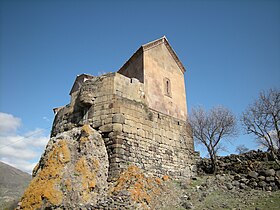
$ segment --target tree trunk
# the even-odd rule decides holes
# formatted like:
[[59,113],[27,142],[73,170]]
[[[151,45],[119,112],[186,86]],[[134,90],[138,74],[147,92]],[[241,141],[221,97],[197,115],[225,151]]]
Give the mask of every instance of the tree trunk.
[[276,154],[275,153],[274,148],[271,148],[270,151],[271,154],[273,159],[276,163],[279,167],[280,165],[280,163]]
[[216,155],[214,153],[213,156],[212,154],[210,158],[211,160],[212,168],[212,172],[215,176],[217,172],[217,166],[216,161],[217,163],[216,159]]

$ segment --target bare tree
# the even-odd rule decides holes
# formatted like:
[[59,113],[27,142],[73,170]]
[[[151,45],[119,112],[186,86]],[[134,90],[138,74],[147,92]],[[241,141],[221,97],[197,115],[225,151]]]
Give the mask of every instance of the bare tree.
[[236,152],[238,152],[238,154],[242,154],[249,151],[249,149],[243,144],[238,146],[237,145]]
[[246,111],[242,114],[241,121],[248,135],[249,134],[254,134],[256,137],[258,143],[269,150],[271,154],[275,161],[279,164],[279,162],[275,153],[280,150],[280,129],[279,131],[280,125],[280,94],[279,90],[275,89],[270,89],[269,91],[260,93],[258,98],[253,104],[249,105]]
[[224,139],[235,136],[237,133],[236,121],[235,117],[229,109],[220,106],[212,108],[208,113],[202,107],[198,107],[193,109],[189,118],[190,126],[191,124],[194,139],[196,143],[201,144],[205,146],[209,154],[212,166],[212,170],[215,175],[217,166],[217,155],[218,151],[222,149],[223,147],[221,143],[222,139]]

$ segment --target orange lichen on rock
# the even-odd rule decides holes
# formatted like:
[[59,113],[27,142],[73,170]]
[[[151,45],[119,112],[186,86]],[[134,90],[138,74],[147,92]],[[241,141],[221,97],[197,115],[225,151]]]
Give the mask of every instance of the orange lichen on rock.
[[67,191],[71,191],[72,189],[71,180],[69,179],[68,178],[65,182],[65,186],[67,190]]
[[164,181],[168,181],[169,180],[169,176],[165,175],[162,177],[163,182]]
[[89,124],[86,124],[82,126],[82,128],[81,132],[84,133],[88,134],[89,135],[93,133],[92,129]]
[[87,137],[93,133],[92,128],[91,129],[90,125],[86,124],[82,126],[81,133],[81,137],[79,139],[80,143],[82,143],[82,144],[88,141],[90,139]]
[[111,193],[114,194],[119,194],[117,193],[123,190],[127,190],[130,194],[131,199],[137,202],[142,204],[142,206],[145,210],[149,206],[153,206],[153,200],[155,200],[157,195],[158,196],[161,192],[162,186],[162,180],[159,178],[154,178],[146,177],[141,170],[137,167],[133,165],[127,168],[120,176],[117,181],[116,185],[111,189]]
[[78,173],[81,178],[83,191],[82,195],[84,200],[87,201],[90,199],[89,193],[96,187],[96,174],[93,170],[93,173],[90,169],[90,167],[87,162],[85,157],[83,155],[77,162],[75,166],[75,171],[78,172]]
[[58,186],[60,183],[62,170],[66,163],[70,161],[71,156],[70,151],[65,140],[62,140],[55,144],[52,150],[49,155],[45,164],[41,170],[31,182],[29,186],[26,190],[22,198],[21,203],[21,208],[26,209],[37,209],[42,207],[43,201],[47,203],[48,202],[52,205],[56,205],[61,203],[63,194],[62,193]]

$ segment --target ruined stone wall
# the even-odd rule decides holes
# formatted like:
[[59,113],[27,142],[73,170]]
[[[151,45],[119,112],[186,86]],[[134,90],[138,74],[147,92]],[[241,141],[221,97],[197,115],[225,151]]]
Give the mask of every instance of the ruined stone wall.
[[139,80],[139,81],[143,83],[144,81],[143,63],[143,50],[140,48],[128,61],[124,64],[118,72],[119,73],[127,77],[131,78],[135,78]]
[[192,139],[186,122],[151,109],[147,105],[144,89],[144,84],[135,79],[129,78],[117,73],[107,75],[91,79],[86,81],[78,92],[72,94],[71,103],[58,111],[53,125],[52,136],[56,136],[60,132],[85,124],[89,124],[101,133],[106,146],[109,160],[109,179],[113,179],[117,177],[121,171],[125,169],[131,164],[136,165],[153,175],[168,175],[177,179],[183,179],[191,176],[194,161],[193,156],[194,148]]

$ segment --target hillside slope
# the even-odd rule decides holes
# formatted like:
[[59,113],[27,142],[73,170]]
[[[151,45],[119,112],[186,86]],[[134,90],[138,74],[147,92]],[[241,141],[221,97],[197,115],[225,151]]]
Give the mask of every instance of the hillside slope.
[[6,164],[2,162],[0,162],[0,209],[12,209],[17,206],[16,205],[23,193],[25,189],[28,185],[32,178],[30,174],[20,171],[20,170]]

